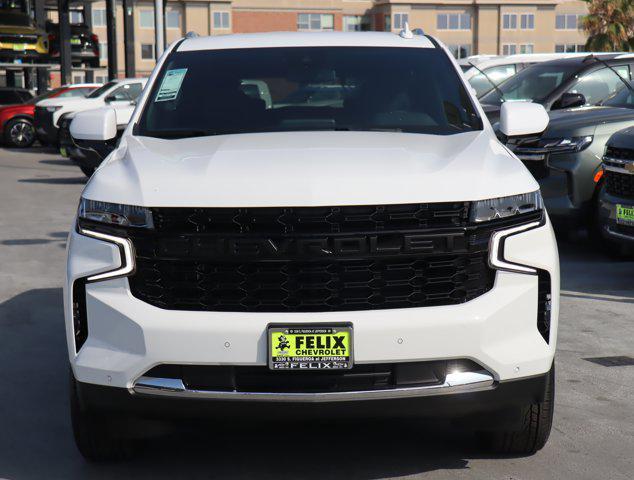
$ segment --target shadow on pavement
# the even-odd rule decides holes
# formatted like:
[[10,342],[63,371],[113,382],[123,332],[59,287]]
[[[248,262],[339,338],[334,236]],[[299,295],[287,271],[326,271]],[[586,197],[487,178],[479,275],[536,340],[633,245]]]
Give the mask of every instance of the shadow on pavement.
[[48,165],[65,166],[76,166],[76,165],[72,160],[68,159],[54,159],[50,160],[40,160],[39,163],[42,164]]
[[[601,300],[601,295],[610,295],[634,299],[634,258],[616,258],[609,255],[607,249],[600,245],[596,245],[586,238],[578,238],[573,241],[558,235],[558,245],[561,264],[561,282],[562,296],[578,296],[592,299]],[[596,278],[601,278],[602,282],[597,282]]]
[[50,184],[68,185],[75,184],[84,184],[87,182],[88,178],[84,176],[79,177],[61,178],[56,177],[52,178],[43,178],[21,179],[17,182],[24,183]]
[[0,478],[15,480],[114,478],[159,479],[231,478],[284,479],[310,478],[323,479],[377,478],[409,475],[441,469],[468,469],[468,458],[479,457],[473,437],[449,427],[412,422],[378,423],[371,419],[361,423],[314,423],[309,431],[297,431],[292,423],[271,430],[259,425],[228,425],[217,427],[202,424],[193,431],[182,431],[167,437],[152,439],[133,461],[116,464],[88,464],[79,455],[73,443],[67,401],[67,361],[61,288],[28,290],[0,304],[0,328],[2,335],[0,382],[3,392],[0,402],[0,423],[3,433],[0,437]]

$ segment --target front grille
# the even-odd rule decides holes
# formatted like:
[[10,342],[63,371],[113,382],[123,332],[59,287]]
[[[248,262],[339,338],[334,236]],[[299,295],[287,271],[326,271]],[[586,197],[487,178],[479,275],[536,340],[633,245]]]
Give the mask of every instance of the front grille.
[[4,34],[0,36],[0,43],[23,44],[33,44],[37,43],[37,39],[38,39],[37,35],[28,35]]
[[363,391],[439,385],[444,383],[447,372],[456,372],[479,371],[482,367],[473,361],[458,359],[459,360],[422,362],[355,365],[350,370],[316,371],[274,371],[262,366],[208,366],[186,365],[158,365],[143,375],[155,378],[180,378],[187,389],[203,391],[223,391],[289,393],[301,392],[306,393]]
[[133,296],[158,307],[173,310],[261,312],[319,312],[418,307],[459,304],[478,297],[492,288],[495,274],[488,265],[488,229],[467,227],[468,203],[444,203],[350,207],[250,208],[212,208],[206,209],[152,208],[155,230],[151,232],[135,229],[127,233],[133,241],[136,253],[136,273],[128,279]]
[[621,173],[606,169],[604,173],[606,193],[621,198],[634,199],[634,174]]
[[610,158],[614,158],[624,160],[634,160],[634,149],[629,149],[617,148],[608,146],[606,150],[605,156]]

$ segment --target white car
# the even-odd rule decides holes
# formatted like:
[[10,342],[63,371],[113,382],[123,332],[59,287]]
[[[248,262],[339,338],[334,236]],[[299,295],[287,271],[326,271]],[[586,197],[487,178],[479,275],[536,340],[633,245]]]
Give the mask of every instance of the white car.
[[117,112],[118,121],[121,125],[127,123],[133,110],[128,107],[135,104],[147,81],[147,78],[130,78],[110,81],[83,98],[55,98],[43,100],[36,104],[34,118],[35,127],[38,138],[43,144],[50,144],[57,145],[59,140],[58,136],[59,132],[60,119],[65,116],[79,112],[93,109],[108,105]]
[[580,53],[554,53],[532,54],[517,54],[505,56],[496,56],[478,55],[459,60],[458,62],[467,80],[475,91],[478,98],[492,90],[498,85],[518,72],[534,64],[562,58],[569,58],[590,55],[587,53],[578,52]]
[[[447,49],[431,36],[417,36],[406,30],[398,34],[373,32],[341,33],[270,33],[188,38],[175,42],[161,58],[118,145],[91,177],[81,196],[75,226],[70,233],[64,298],[71,380],[72,419],[78,449],[90,460],[130,455],[132,445],[118,424],[139,435],[133,419],[198,418],[203,415],[265,419],[274,411],[282,415],[405,416],[447,416],[477,429],[496,451],[531,453],[543,447],[551,430],[559,297],[559,268],[556,241],[535,179],[497,137]],[[544,131],[549,118],[540,104],[510,103],[503,105],[500,129],[509,137]],[[78,114],[70,127],[74,139],[111,142],[116,135],[116,117],[110,109]]]

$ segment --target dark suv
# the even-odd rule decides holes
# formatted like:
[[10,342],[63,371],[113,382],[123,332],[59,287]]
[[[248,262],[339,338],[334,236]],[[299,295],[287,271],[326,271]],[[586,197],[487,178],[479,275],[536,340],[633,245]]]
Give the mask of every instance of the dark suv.
[[634,126],[614,134],[609,140],[603,160],[605,184],[601,191],[599,203],[599,221],[602,234],[612,248],[612,252],[634,254]]
[[548,110],[558,110],[582,106],[595,105],[604,100],[622,87],[622,83],[605,64],[615,69],[627,80],[631,80],[634,67],[634,55],[613,54],[590,54],[584,57],[578,57],[555,60],[534,65],[520,72],[496,88],[479,99],[491,123],[498,122],[501,104],[508,101],[529,101],[542,104]]

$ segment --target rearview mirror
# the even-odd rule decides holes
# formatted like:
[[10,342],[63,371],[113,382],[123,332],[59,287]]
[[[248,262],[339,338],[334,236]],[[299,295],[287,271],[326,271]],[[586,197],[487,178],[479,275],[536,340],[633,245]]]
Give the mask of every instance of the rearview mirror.
[[563,93],[561,97],[552,105],[551,109],[562,109],[580,107],[586,104],[586,99],[584,95],[579,93],[570,93],[566,92],[568,93]]
[[499,125],[501,133],[507,137],[512,137],[541,134],[547,128],[549,121],[549,116],[545,109],[541,104],[528,102],[504,102],[501,107]]
[[114,109],[107,107],[77,113],[74,117],[70,126],[70,132],[72,137],[77,140],[96,141],[106,141],[114,139],[117,135],[117,128],[116,113]]

